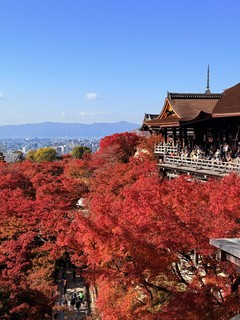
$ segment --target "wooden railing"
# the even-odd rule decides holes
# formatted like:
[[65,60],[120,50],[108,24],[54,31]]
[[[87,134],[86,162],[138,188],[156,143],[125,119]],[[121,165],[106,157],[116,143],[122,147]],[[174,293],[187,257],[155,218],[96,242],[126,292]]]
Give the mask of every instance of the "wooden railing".
[[166,155],[166,154],[177,155],[177,153],[178,151],[176,146],[162,145],[155,145],[154,151],[156,155],[157,154]]
[[198,170],[207,170],[213,172],[219,173],[223,173],[236,172],[240,174],[240,161],[232,162],[234,161],[228,162],[222,162],[214,160],[198,159],[194,159],[187,157],[178,156],[178,148],[175,146],[171,146],[165,144],[161,145],[155,145],[154,153],[163,156],[159,165],[163,164],[167,165],[167,164],[175,166],[176,168],[183,167],[187,167]]
[[218,162],[215,160],[196,159],[196,160],[189,158],[184,158],[177,156],[165,156],[164,160],[162,163],[175,165],[177,167],[186,167],[193,168],[199,170],[209,170],[214,172],[225,173],[236,172],[240,173],[240,163],[236,162]]

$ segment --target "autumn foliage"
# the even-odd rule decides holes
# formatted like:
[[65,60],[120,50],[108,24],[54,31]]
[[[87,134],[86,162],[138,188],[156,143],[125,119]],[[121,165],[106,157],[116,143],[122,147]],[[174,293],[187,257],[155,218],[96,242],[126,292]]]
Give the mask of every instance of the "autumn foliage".
[[[152,142],[139,137],[133,133],[124,133],[106,137],[102,140],[98,151],[85,159],[77,159],[67,158],[53,162],[35,162],[25,161],[19,164],[8,165],[4,164],[0,166],[0,300],[0,319],[51,319],[51,314],[56,298],[56,284],[53,280],[57,262],[67,251],[72,263],[79,269],[90,287],[96,294],[95,308],[92,317],[96,319],[112,320],[129,319],[162,320],[185,319],[201,320],[228,319],[236,313],[238,306],[236,293],[231,293],[232,275],[235,271],[234,266],[227,262],[220,262],[215,259],[215,250],[209,243],[209,238],[240,237],[239,219],[240,213],[240,176],[231,175],[219,180],[210,180],[204,183],[183,176],[177,179],[168,181],[160,179],[156,162],[152,156],[134,155],[137,148],[152,150]],[[78,199],[83,197],[87,199],[87,214],[78,209],[76,205]]]

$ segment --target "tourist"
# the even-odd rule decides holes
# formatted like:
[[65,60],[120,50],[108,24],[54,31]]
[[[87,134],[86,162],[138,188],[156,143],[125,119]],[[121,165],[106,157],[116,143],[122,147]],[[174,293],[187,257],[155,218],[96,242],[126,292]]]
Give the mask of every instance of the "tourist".
[[77,299],[76,304],[76,308],[78,312],[81,306],[81,303],[79,299]]
[[64,296],[66,294],[67,290],[67,279],[64,279],[63,282],[63,286]]
[[68,304],[67,299],[65,297],[62,303],[63,306],[67,306]]
[[75,290],[72,294],[72,298],[77,299],[77,294]]
[[80,291],[79,294],[79,299],[81,304],[82,304],[84,299],[84,295],[83,291]]
[[70,304],[73,308],[76,302],[76,298],[72,296],[71,301],[70,299]]
[[226,143],[224,143],[223,148],[223,155],[226,159],[229,151],[229,145]]

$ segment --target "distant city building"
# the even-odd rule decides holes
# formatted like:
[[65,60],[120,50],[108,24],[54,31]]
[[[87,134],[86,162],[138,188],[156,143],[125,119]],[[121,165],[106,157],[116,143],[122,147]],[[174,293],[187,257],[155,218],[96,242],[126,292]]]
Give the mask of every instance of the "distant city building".
[[22,153],[20,152],[14,152],[12,153],[3,153],[3,158],[4,162],[11,163],[13,163],[23,160]]
[[80,145],[89,147],[94,153],[99,147],[100,138],[96,137],[92,138],[79,137],[81,138],[70,139],[72,138],[59,139],[53,138],[35,138],[29,139],[31,138],[23,139],[25,138],[5,139],[0,139],[0,152],[8,153],[12,153],[17,150],[21,151],[25,156],[29,150],[36,150],[42,148],[48,147],[52,147],[56,148],[58,154],[60,155],[69,154],[75,146],[79,146]]

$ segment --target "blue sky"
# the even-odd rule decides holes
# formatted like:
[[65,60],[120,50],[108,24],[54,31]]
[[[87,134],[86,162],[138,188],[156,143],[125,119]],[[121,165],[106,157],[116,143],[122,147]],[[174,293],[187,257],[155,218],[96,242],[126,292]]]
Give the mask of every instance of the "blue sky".
[[0,125],[9,124],[32,123],[47,121],[62,122],[77,122],[82,123],[126,121],[140,123],[145,113],[159,113],[162,107],[167,92],[205,92],[207,68],[210,64],[210,88],[212,92],[219,92],[240,82],[240,21],[239,17],[240,0],[203,0],[199,1],[189,0],[36,0],[0,0],[0,104],[1,112]]

